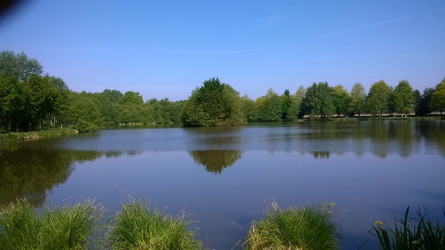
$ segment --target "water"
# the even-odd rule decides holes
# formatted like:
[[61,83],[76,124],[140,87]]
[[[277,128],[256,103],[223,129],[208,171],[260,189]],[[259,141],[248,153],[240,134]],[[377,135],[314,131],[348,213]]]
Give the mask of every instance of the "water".
[[[184,210],[191,214],[190,219],[197,222],[191,226],[198,229],[197,238],[203,241],[206,247],[212,249],[239,249],[251,221],[261,219],[267,203],[275,200],[284,208],[294,205],[304,206],[309,203],[335,202],[336,222],[340,224],[340,243],[343,249],[357,249],[360,244],[373,238],[368,232],[376,220],[385,221],[392,227],[394,215],[401,217],[407,207],[426,206],[431,217],[443,220],[442,207],[445,202],[445,121],[376,121],[372,122],[348,123],[323,122],[311,123],[276,123],[239,127],[203,128],[134,128],[103,130],[96,132],[45,140],[0,145],[0,204],[12,201],[19,197],[25,197],[38,206],[80,201],[86,198],[94,198],[110,210],[110,216],[119,210],[121,202],[126,201],[128,195],[150,201],[152,207],[157,207],[169,214],[178,215]],[[369,243],[364,249],[372,249],[376,246]]]

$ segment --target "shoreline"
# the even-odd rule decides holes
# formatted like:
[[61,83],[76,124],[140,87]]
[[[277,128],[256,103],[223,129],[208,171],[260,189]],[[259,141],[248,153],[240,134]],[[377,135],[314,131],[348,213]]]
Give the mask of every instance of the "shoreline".
[[78,130],[70,128],[64,128],[62,129],[54,129],[37,131],[27,132],[13,132],[4,134],[0,134],[0,143],[6,143],[24,141],[31,141],[35,140],[51,138],[68,135],[79,134]]

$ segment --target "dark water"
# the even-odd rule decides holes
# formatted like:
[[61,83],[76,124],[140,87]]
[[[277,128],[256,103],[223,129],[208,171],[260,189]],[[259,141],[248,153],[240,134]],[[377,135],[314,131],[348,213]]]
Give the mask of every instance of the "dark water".
[[[400,218],[407,207],[426,206],[432,218],[443,219],[442,207],[445,203],[445,121],[414,122],[410,121],[377,121],[373,122],[347,123],[322,122],[312,123],[262,124],[244,127],[202,128],[144,128],[114,129],[54,139],[0,145],[0,203],[12,202],[18,197],[26,197],[38,206],[45,204],[62,204],[67,200],[73,202],[92,197],[110,209],[110,216],[118,211],[121,203],[130,195],[136,198],[144,198],[167,213],[178,215],[183,209],[192,214],[191,219],[198,222],[192,225],[199,228],[197,237],[205,242],[207,249],[231,249],[244,237],[251,221],[261,219],[265,208],[265,202],[275,200],[284,208],[293,205],[303,206],[308,203],[335,202],[336,220],[340,224],[341,245],[343,249],[357,249],[360,244],[372,238],[368,231],[376,220],[384,221],[392,226],[394,214]],[[369,244],[366,249],[374,249],[375,245]]]

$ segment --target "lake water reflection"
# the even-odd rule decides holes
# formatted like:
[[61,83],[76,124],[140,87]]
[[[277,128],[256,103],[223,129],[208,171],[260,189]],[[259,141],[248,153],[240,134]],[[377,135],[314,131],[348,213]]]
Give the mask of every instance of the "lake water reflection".
[[431,217],[440,218],[445,199],[445,186],[442,181],[445,174],[445,121],[414,122],[410,121],[378,121],[373,122],[339,123],[333,122],[260,124],[243,127],[197,128],[139,128],[113,129],[67,137],[21,143],[0,145],[0,203],[6,203],[21,197],[29,198],[35,205],[62,203],[67,199],[75,201],[90,197],[107,206],[113,214],[128,195],[138,198],[144,197],[156,206],[168,213],[177,214],[184,209],[193,214],[192,220],[198,220],[198,238],[204,241],[209,249],[231,249],[245,234],[251,220],[260,220],[267,200],[275,199],[282,207],[312,203],[336,202],[335,210],[341,219],[342,249],[355,249],[363,242],[371,238],[367,231],[376,220],[386,221],[391,225],[394,212],[401,216],[408,205],[414,207],[426,205]]

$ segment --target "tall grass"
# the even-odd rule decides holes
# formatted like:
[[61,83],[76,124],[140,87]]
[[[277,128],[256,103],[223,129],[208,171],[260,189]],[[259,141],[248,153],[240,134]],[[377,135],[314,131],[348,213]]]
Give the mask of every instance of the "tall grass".
[[275,202],[268,209],[264,220],[252,223],[248,235],[244,244],[244,248],[253,250],[266,249],[323,249],[338,249],[337,234],[336,224],[331,221],[332,213],[329,209],[333,204],[313,206],[308,205],[303,208],[296,207],[292,207],[286,210],[281,210]]
[[0,211],[0,249],[46,249],[50,250],[63,249],[85,249],[93,241],[90,237],[95,227],[95,221],[99,219],[101,215],[101,208],[94,206],[93,201],[87,201],[70,206],[65,206],[61,208],[53,208],[55,209],[46,208],[43,216],[39,216],[34,210],[28,201],[24,200],[18,200],[17,202],[9,204]]
[[[434,249],[445,249],[445,225],[441,225],[438,221],[434,222],[431,221],[425,208],[424,209],[424,214],[420,208],[416,211],[417,218],[408,218],[409,214],[409,207],[408,207],[403,218],[395,220],[394,229],[387,228],[387,229],[382,228],[382,222],[377,221],[373,227],[369,232],[378,239],[379,248],[385,250],[395,250]],[[414,224],[410,224],[410,220],[414,222]],[[445,209],[443,212],[445,218]]]
[[194,240],[194,233],[187,229],[190,222],[186,220],[185,215],[179,218],[174,218],[168,215],[164,215],[157,210],[150,211],[146,202],[133,200],[130,200],[130,202],[123,204],[122,209],[116,216],[113,227],[111,228],[110,241],[110,249],[136,249],[141,250],[145,249],[158,250],[181,249],[185,250],[194,249],[201,249],[201,242]]

